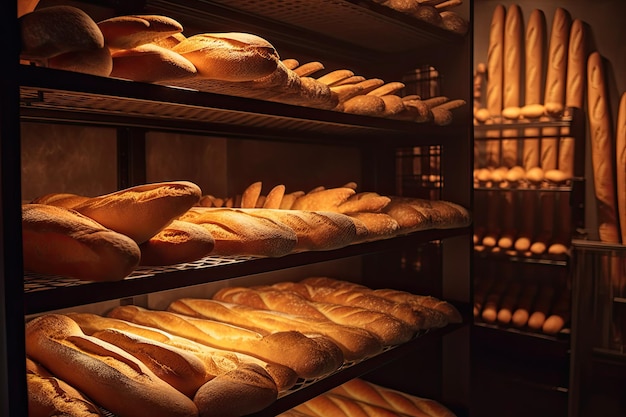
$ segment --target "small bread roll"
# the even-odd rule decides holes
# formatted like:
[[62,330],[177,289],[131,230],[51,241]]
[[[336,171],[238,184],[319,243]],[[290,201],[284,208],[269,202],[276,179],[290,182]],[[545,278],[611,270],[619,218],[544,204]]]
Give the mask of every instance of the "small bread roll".
[[274,47],[266,40],[256,35],[245,33],[233,32],[229,33],[207,33],[190,36],[171,49],[182,55],[194,64],[200,76],[206,78],[227,81],[250,81],[270,75],[277,69],[279,61],[279,56]]

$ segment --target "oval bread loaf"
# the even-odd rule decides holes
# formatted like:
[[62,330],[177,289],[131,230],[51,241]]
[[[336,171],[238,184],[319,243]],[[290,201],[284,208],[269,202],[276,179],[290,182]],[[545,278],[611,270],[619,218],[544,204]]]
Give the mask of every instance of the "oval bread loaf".
[[125,49],[112,52],[112,68],[109,76],[143,82],[158,82],[172,80],[176,80],[193,77],[198,73],[195,66],[188,60],[181,55],[166,48],[153,44],[145,44],[129,49]]
[[22,222],[24,269],[36,273],[60,275],[88,281],[114,281],[123,279],[131,273],[139,263],[141,254],[138,246],[133,240],[126,236],[108,229],[91,219],[71,209],[40,204],[24,204],[22,208]]
[[174,220],[167,226],[153,237],[140,245],[141,253],[140,265],[170,265],[195,261],[209,255],[214,248],[215,244],[214,238],[206,228],[192,223]]
[[156,15],[127,15],[123,16],[117,16],[104,20],[98,22],[97,24],[103,34],[106,45],[112,49],[128,49],[132,48],[174,35],[183,31],[182,25],[174,19],[166,16]]

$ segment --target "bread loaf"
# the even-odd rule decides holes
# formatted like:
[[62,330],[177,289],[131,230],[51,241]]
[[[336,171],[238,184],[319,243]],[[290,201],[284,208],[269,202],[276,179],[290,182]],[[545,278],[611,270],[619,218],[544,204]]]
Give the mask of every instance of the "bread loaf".
[[558,7],[555,11],[552,23],[549,41],[547,63],[544,102],[546,110],[549,114],[560,114],[563,110],[565,102],[565,93],[567,77],[567,67],[571,20],[569,13],[564,8]]
[[544,62],[546,38],[546,26],[545,15],[543,11],[539,9],[534,9],[530,15],[525,34],[525,73],[524,104],[528,105],[543,104],[544,79]]
[[301,295],[292,291],[274,290],[270,288],[260,288],[228,287],[217,291],[212,298],[216,300],[245,305],[255,308],[272,310],[294,315],[323,320],[329,320],[341,325],[360,327],[377,336],[385,346],[401,344],[409,340],[415,334],[407,325],[389,315],[361,308],[328,303],[315,302],[309,301]]
[[160,15],[125,15],[123,16],[117,16],[100,21],[97,24],[103,35],[107,46],[111,49],[129,49],[161,39],[165,38],[183,31],[182,25],[177,21],[169,17]]
[[51,193],[36,198],[31,201],[32,204],[44,204],[57,206],[71,209],[75,206],[89,199],[89,197],[83,196],[78,195],[70,193]]
[[199,389],[194,397],[194,402],[198,408],[200,417],[238,417],[248,415],[266,408],[277,399],[278,393],[276,386],[266,371],[258,365],[249,363],[240,366],[236,369],[220,375],[205,384]]
[[510,282],[505,291],[501,299],[499,304],[496,318],[498,323],[504,325],[508,325],[512,319],[512,315],[517,303],[521,289],[521,283],[515,279],[514,281]]
[[197,69],[190,61],[179,54],[169,49],[153,44],[143,44],[133,48],[114,51],[112,53],[112,68],[110,72],[111,77],[121,78],[136,81],[152,83],[172,80],[176,80],[193,77],[197,74]]
[[148,184],[131,187],[108,194],[91,198],[73,207],[77,211],[84,215],[93,219],[106,227],[130,237],[139,244],[143,243],[156,234],[199,201],[202,194],[200,188],[193,183],[186,181],[173,181]]
[[22,233],[24,270],[32,272],[65,276],[88,281],[114,281],[121,280],[130,274],[139,263],[141,254],[138,246],[133,240],[126,236],[108,229],[91,219],[71,209],[40,204],[24,204],[22,208]]
[[266,40],[254,34],[232,32],[230,33],[207,33],[190,36],[172,48],[173,51],[179,53],[193,63],[198,71],[198,75],[204,78],[227,81],[250,81],[270,75],[277,69],[279,62],[279,56],[274,47]]
[[203,362],[206,373],[210,378],[232,370],[245,363],[253,363],[262,366],[272,377],[280,391],[284,391],[294,386],[298,377],[294,371],[286,366],[261,360],[252,356],[232,351],[215,348],[199,343],[187,338],[181,337],[157,328],[146,326],[123,320],[86,313],[68,313],[67,315],[79,325],[85,334],[89,335],[111,329],[119,330],[177,348],[194,355]]
[[27,357],[26,360],[26,380],[28,392],[28,417],[35,417],[64,416],[71,417],[102,417],[103,415],[95,404],[83,394],[66,382],[55,377],[44,368]]
[[77,72],[100,76],[109,76],[113,68],[113,60],[110,52],[108,48],[95,48],[83,50],[72,51],[57,55],[48,59],[47,63],[47,67],[61,70]]
[[527,324],[530,329],[536,330],[540,330],[544,324],[553,302],[554,294],[554,289],[550,284],[545,284],[540,287]]
[[78,51],[100,49],[104,47],[104,37],[98,26],[88,14],[76,7],[65,5],[56,5],[37,9],[20,17],[18,21],[21,39],[21,46],[20,57],[25,60],[44,61],[50,58],[64,53]]
[[193,417],[198,415],[198,411],[192,400],[159,378],[140,361],[120,348],[94,337],[85,335],[77,324],[68,317],[57,314],[49,314],[33,319],[26,324],[26,354],[47,368],[55,375],[71,384],[102,406],[119,416],[137,417],[141,416],[162,417]]
[[220,349],[230,350],[256,357],[268,362],[276,363],[292,368],[301,378],[313,378],[325,375],[337,369],[343,362],[343,356],[341,350],[326,337],[308,337],[299,332],[294,331],[265,334],[217,321],[194,318],[180,315],[165,311],[149,310],[134,306],[120,306],[108,313],[110,317],[160,329],[179,336],[187,338],[199,343]]
[[367,403],[342,396],[326,393],[310,400],[294,408],[305,413],[312,413],[313,416],[321,417],[325,416],[348,417],[368,416],[373,415],[380,417],[407,417],[390,410]]
[[376,384],[372,383],[360,378],[355,378],[329,391],[331,394],[340,395],[384,408],[409,416],[454,417],[454,413],[438,402],[430,399],[414,396],[401,391],[389,388]]
[[344,359],[348,361],[361,360],[378,353],[382,350],[382,343],[370,333],[357,327],[338,325],[328,320],[307,318],[278,312],[253,308],[248,306],[207,299],[198,299],[187,298],[176,300],[169,304],[168,310],[177,313],[195,317],[221,321],[253,330],[269,333],[279,331],[298,331],[305,334],[320,334],[334,341],[342,350]]
[[614,172],[614,160],[612,148],[613,132],[610,112],[610,108],[606,84],[603,59],[599,52],[595,51],[588,57],[587,81],[588,117],[590,136],[594,189],[597,205],[598,229],[600,241],[611,243],[619,243],[620,239],[618,230]]
[[503,108],[516,107],[521,107],[521,88],[524,50],[523,47],[523,23],[521,10],[518,5],[514,4],[509,7],[506,14],[504,26],[503,83],[503,93],[502,104]]
[[626,245],[626,92],[622,94],[619,104],[616,129],[616,165],[617,171],[616,178],[617,200],[619,216],[619,221],[621,233],[621,243]]
[[298,239],[296,232],[286,225],[278,220],[265,217],[255,216],[241,209],[194,207],[179,217],[179,220],[189,222],[200,225],[208,230],[215,240],[215,245],[212,253],[216,255],[247,255],[277,257],[291,253],[296,246]]
[[513,314],[511,322],[514,327],[521,328],[527,325],[536,298],[539,290],[538,285],[533,283],[523,286],[522,291],[519,297],[517,305]]

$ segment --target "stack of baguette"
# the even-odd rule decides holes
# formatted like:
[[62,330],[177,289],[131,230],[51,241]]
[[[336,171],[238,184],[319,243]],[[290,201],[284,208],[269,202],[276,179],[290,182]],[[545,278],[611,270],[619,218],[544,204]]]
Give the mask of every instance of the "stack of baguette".
[[96,22],[83,11],[71,6],[53,6],[33,10],[20,17],[22,39],[21,60],[54,68],[152,83],[180,86],[199,90],[372,116],[446,125],[452,123],[452,110],[465,105],[464,100],[449,100],[445,97],[439,97],[434,101],[428,101],[412,96],[402,97],[398,94],[405,86],[399,82],[385,82],[378,78],[366,79],[347,69],[340,69],[324,72],[324,65],[317,61],[301,64],[295,59],[280,59],[279,53],[269,41],[255,34],[237,32],[184,34],[181,23],[165,15],[121,15]]
[[283,413],[278,417],[325,417],[330,415],[340,417],[354,417],[364,415],[373,415],[383,417],[455,417],[454,413],[442,404],[434,400],[415,396],[393,389],[372,383],[360,378],[355,378],[323,394],[297,406],[287,412]]

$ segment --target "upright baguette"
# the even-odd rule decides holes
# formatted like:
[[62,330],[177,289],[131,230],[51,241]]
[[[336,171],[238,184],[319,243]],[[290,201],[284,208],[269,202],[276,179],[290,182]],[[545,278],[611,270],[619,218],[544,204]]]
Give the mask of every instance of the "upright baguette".
[[555,10],[552,23],[549,41],[544,102],[547,112],[551,114],[558,114],[562,112],[565,100],[565,94],[567,74],[568,47],[570,34],[571,18],[568,12],[564,9],[560,7]]
[[198,299],[186,298],[176,300],[169,304],[168,310],[177,313],[195,317],[221,321],[246,328],[253,329],[268,333],[279,331],[298,331],[305,334],[320,334],[334,341],[342,350],[345,360],[349,361],[360,360],[379,353],[382,349],[382,343],[370,333],[358,327],[338,325],[328,320],[314,319],[272,311],[259,309],[243,305],[208,299]]
[[155,327],[173,334],[190,339],[199,343],[220,349],[230,350],[256,357],[265,361],[281,364],[292,369],[302,378],[313,378],[325,375],[337,369],[343,362],[343,356],[341,351],[330,339],[323,337],[308,337],[297,331],[281,331],[268,334],[264,334],[237,326],[217,321],[194,318],[165,311],[150,310],[135,306],[121,306],[115,308],[109,313],[109,317],[116,318],[147,326]]
[[329,320],[341,325],[360,327],[377,336],[385,346],[401,344],[409,340],[415,334],[407,325],[389,315],[361,308],[346,306],[336,304],[307,301],[302,295],[292,291],[283,291],[264,288],[227,287],[219,290],[214,294],[213,299],[228,302],[247,305],[255,308],[266,309],[283,312],[289,314],[323,320]]
[[587,78],[588,118],[590,133],[594,188],[597,204],[599,237],[601,241],[609,243],[619,243],[620,239],[618,230],[614,172],[614,160],[611,143],[613,139],[612,126],[605,76],[603,59],[599,52],[595,51],[588,58]]
[[53,373],[77,388],[102,406],[119,416],[126,417],[194,417],[198,416],[198,410],[193,401],[159,378],[140,361],[120,348],[94,337],[85,335],[77,324],[67,316],[56,314],[49,314],[33,319],[26,324],[26,353]]
[[616,177],[617,193],[617,200],[619,215],[619,221],[621,233],[621,243],[626,245],[626,92],[622,94],[618,110],[616,133],[616,161],[617,173]]
[[543,104],[544,76],[544,61],[546,38],[546,26],[545,15],[543,11],[539,9],[534,9],[530,15],[525,34],[525,72],[524,105]]

